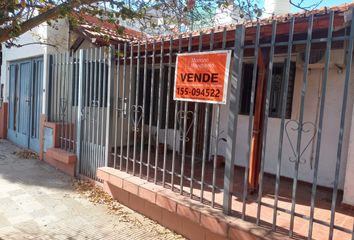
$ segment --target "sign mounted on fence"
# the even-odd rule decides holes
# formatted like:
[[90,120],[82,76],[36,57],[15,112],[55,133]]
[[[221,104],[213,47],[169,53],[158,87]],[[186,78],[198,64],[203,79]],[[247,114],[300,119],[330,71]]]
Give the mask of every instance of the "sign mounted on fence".
[[229,71],[231,56],[231,51],[225,50],[220,51],[207,52],[193,53],[188,53],[178,54],[176,64],[174,91],[174,100],[178,100],[196,102],[202,102],[220,104],[226,104],[227,89],[229,76]]

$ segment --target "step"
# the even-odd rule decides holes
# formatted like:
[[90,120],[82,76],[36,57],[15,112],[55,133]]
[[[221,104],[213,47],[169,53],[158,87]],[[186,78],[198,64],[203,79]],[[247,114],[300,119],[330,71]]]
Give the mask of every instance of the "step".
[[47,148],[46,156],[51,158],[57,161],[61,162],[65,164],[75,164],[76,162],[76,154],[69,152],[59,148],[49,148],[48,150]]

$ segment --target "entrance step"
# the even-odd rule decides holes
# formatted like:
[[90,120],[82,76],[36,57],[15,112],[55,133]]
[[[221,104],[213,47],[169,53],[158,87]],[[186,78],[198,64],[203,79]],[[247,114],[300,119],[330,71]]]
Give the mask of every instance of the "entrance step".
[[75,176],[75,167],[76,161],[77,159],[76,154],[63,150],[59,148],[48,148],[44,158],[46,162],[58,169],[71,176]]

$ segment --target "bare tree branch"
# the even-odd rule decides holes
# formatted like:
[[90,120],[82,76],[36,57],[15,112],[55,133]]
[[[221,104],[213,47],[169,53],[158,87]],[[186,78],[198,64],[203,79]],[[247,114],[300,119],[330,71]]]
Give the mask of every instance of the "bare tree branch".
[[317,8],[323,1],[324,0],[319,0],[315,2],[312,4],[306,6],[302,5],[304,4],[304,0],[300,0],[299,2],[295,3],[294,0],[289,0],[290,4],[295,7],[305,11],[310,11]]
[[[54,19],[60,16],[61,12],[62,9],[69,8],[73,8],[71,9],[78,7],[82,4],[91,4],[99,1],[97,0],[69,0],[46,11],[25,21],[20,24],[20,28],[17,34],[20,35],[28,31],[42,23],[46,22],[46,21]],[[12,28],[2,28],[4,29],[0,29],[0,43],[4,42],[13,37],[11,34],[13,30]]]
[[[167,34],[179,32],[184,25],[187,30],[197,30],[204,27],[211,27],[217,25],[219,20],[225,15],[233,20],[232,23],[238,22],[240,18],[249,19],[255,19],[259,18],[264,10],[258,2],[264,0],[158,0],[132,0],[128,2],[127,0],[24,0],[16,1],[12,0],[4,1],[0,1],[0,43],[16,37],[28,31],[42,23],[47,22],[50,20],[66,16],[73,11],[82,11],[93,16],[99,16],[102,20],[111,22],[121,26],[134,25],[135,28],[139,28],[143,31],[153,34]],[[311,10],[319,6],[324,0],[313,0],[314,2],[306,6],[304,0],[283,0],[289,1],[292,6],[307,11]],[[81,19],[71,19],[69,15],[70,24]],[[218,13],[221,18],[216,18]]]

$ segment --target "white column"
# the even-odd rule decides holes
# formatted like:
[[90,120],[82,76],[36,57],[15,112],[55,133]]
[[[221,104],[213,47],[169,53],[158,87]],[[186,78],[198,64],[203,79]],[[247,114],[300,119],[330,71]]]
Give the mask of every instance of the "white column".
[[345,169],[344,193],[343,199],[343,203],[345,204],[352,205],[354,206],[354,114],[354,110],[351,117],[350,125],[351,124],[349,140],[348,150],[347,161],[347,165]]
[[[354,206],[354,76],[353,71],[351,75],[351,80],[348,105],[347,109],[348,111],[348,116],[346,120],[346,125],[345,131],[350,131],[345,133],[346,137],[344,138],[348,141],[347,145],[348,147],[347,156],[345,170],[343,171],[345,174],[344,184],[343,193],[344,191],[343,199],[343,203]],[[354,62],[351,67],[354,68]]]

